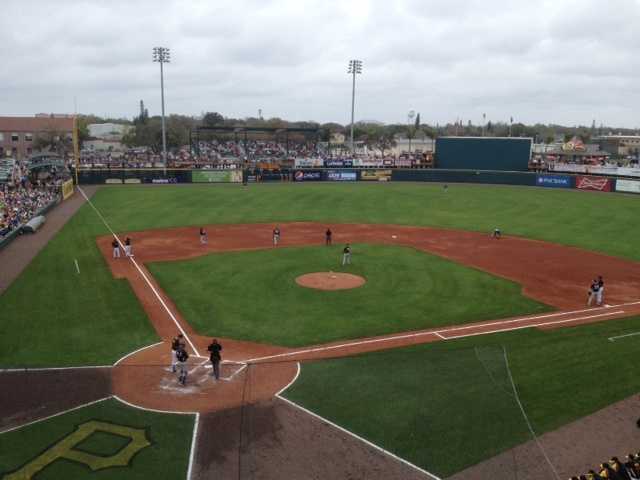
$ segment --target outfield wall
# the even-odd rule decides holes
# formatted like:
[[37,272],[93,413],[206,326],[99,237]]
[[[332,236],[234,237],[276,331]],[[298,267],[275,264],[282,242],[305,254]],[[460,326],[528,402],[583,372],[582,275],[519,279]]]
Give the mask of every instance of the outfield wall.
[[629,179],[582,175],[509,171],[426,169],[407,169],[387,168],[369,169],[347,168],[308,168],[306,169],[285,169],[275,172],[248,170],[133,169],[79,170],[78,175],[80,184],[166,184],[189,183],[222,183],[291,182],[295,183],[318,182],[410,182],[463,183],[532,186],[547,188],[558,188],[588,190],[606,192],[640,193],[640,181]]

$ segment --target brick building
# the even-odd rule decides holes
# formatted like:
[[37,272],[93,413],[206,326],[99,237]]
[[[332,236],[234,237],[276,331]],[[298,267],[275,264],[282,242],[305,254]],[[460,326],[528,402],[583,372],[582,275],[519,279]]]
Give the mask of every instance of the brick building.
[[24,159],[28,158],[35,152],[34,143],[36,138],[39,134],[56,135],[72,136],[74,119],[72,115],[58,115],[40,114],[33,117],[6,117],[0,116],[0,158],[8,157],[18,159]]

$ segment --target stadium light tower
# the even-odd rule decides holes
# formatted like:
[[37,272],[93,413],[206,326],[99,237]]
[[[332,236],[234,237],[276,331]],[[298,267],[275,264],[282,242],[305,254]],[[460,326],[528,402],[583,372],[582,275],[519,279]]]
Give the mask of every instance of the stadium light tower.
[[352,59],[349,63],[348,73],[352,75],[352,94],[351,117],[350,140],[350,145],[352,154],[355,152],[354,147],[354,120],[355,98],[355,83],[356,75],[362,73],[362,60]]
[[156,62],[160,64],[161,83],[161,111],[162,115],[161,119],[162,131],[163,160],[164,166],[166,171],[167,161],[166,138],[164,92],[163,67],[163,63],[170,63],[170,49],[163,47],[153,47],[153,62]]

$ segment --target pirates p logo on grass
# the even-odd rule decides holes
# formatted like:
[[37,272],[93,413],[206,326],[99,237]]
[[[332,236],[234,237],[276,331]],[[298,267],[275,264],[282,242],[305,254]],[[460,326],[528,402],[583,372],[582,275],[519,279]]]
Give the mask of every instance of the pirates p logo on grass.
[[[86,465],[93,471],[120,466],[127,466],[135,454],[141,450],[151,445],[147,438],[145,430],[136,428],[97,421],[89,421],[79,425],[75,431],[62,439],[37,457],[16,471],[4,476],[2,480],[26,480],[31,479],[39,472],[58,459],[66,459]],[[97,455],[74,448],[97,432],[100,432],[129,439],[128,444],[112,455],[106,456]]]

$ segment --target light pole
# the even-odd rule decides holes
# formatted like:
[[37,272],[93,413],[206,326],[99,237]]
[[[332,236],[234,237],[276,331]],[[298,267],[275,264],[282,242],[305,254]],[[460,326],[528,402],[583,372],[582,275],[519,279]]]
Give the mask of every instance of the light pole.
[[510,117],[509,133],[509,137],[512,137],[512,131],[513,121],[513,117]]
[[348,73],[352,75],[352,94],[351,117],[350,140],[350,145],[352,156],[355,152],[354,147],[354,119],[355,97],[355,83],[356,75],[362,73],[362,60],[352,59],[349,63]]
[[164,63],[170,63],[170,49],[163,47],[153,47],[153,62],[160,63],[161,85],[161,108],[162,118],[161,116],[162,134],[163,160],[165,170],[166,172],[167,160],[166,137],[165,116],[164,93],[163,66]]
[[486,117],[486,113],[483,113],[483,117],[482,132],[482,137],[486,136],[485,135],[485,131]]

